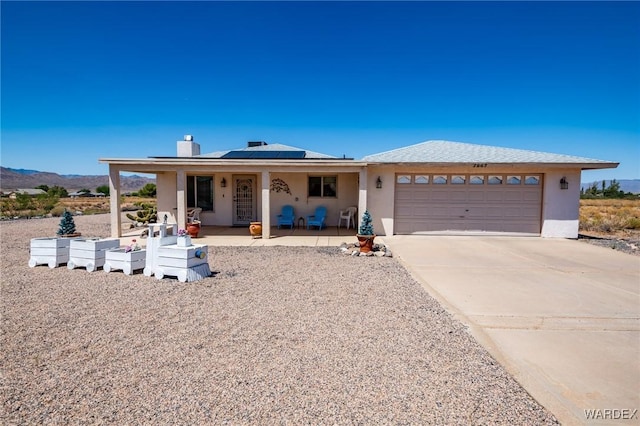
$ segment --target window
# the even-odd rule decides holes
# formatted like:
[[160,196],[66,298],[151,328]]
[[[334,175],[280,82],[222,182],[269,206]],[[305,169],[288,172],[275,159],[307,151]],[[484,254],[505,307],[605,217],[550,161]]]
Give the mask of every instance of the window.
[[524,180],[525,185],[539,185],[539,180],[540,180],[539,176],[525,176],[525,182]]
[[309,176],[308,181],[308,193],[309,197],[337,197],[337,176]]
[[503,180],[503,177],[498,175],[490,175],[488,180],[488,184],[491,185],[498,185],[502,184]]
[[481,175],[472,175],[470,178],[470,184],[475,185],[483,185],[485,180],[485,176]]
[[464,175],[453,175],[451,179],[451,183],[454,184],[465,184],[466,178]]
[[435,175],[433,179],[433,184],[446,184],[447,182],[447,176],[445,175]]
[[428,184],[429,182],[429,176],[427,175],[416,175],[415,178],[415,183],[418,184]]
[[199,207],[203,209],[203,211],[214,211],[214,180],[213,176],[187,176],[187,205],[190,207]]
[[407,184],[411,183],[411,176],[409,175],[398,175],[396,179],[397,183],[400,184]]
[[521,176],[509,175],[506,181],[508,185],[520,185],[521,181]]

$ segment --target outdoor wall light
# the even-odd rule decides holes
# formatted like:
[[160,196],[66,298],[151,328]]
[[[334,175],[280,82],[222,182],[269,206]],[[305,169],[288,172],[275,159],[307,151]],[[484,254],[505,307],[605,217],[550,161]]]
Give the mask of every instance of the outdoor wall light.
[[382,188],[382,181],[379,175],[376,181],[376,188],[378,188],[378,189]]
[[560,181],[560,189],[564,190],[568,189],[568,180],[567,182],[566,177],[562,177]]
[[223,188],[227,187],[226,186],[226,178],[225,180],[224,176],[220,182],[220,186]]

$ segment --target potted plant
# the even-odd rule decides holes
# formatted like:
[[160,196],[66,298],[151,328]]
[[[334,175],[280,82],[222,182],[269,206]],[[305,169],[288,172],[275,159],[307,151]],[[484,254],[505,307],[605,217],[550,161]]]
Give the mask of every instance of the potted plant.
[[191,241],[191,237],[192,236],[188,235],[187,231],[183,229],[179,229],[177,235],[177,240],[176,244],[181,247],[187,247],[192,245]]
[[195,238],[197,238],[200,230],[201,228],[201,222],[197,220],[193,220],[195,221],[188,222],[186,228],[186,230],[190,237]]
[[373,242],[376,235],[375,235],[371,216],[367,209],[363,215],[358,234],[356,235],[359,241],[360,251],[365,253],[369,252],[373,250]]

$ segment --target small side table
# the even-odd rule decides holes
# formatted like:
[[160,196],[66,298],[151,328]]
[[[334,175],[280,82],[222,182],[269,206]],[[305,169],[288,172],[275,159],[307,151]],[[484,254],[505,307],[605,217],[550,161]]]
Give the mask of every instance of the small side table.
[[301,226],[301,224],[303,229],[305,226],[305,219],[304,217],[300,217],[298,220],[298,224],[297,226],[299,230]]

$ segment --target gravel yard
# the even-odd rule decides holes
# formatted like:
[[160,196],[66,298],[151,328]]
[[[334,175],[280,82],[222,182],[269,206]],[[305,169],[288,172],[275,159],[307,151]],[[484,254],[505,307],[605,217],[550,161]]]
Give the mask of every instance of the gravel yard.
[[[553,416],[529,396],[509,374],[409,275],[396,259],[344,256],[335,248],[283,247],[209,247],[212,278],[190,283],[135,275],[42,266],[28,268],[30,238],[55,235],[60,218],[1,222],[1,313],[0,347],[2,424],[340,424],[557,424]],[[109,236],[109,215],[75,216],[76,227],[86,236]]]

